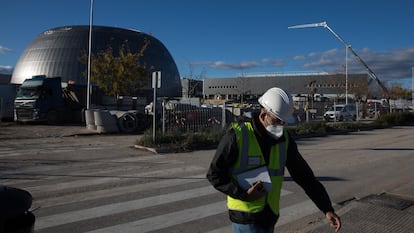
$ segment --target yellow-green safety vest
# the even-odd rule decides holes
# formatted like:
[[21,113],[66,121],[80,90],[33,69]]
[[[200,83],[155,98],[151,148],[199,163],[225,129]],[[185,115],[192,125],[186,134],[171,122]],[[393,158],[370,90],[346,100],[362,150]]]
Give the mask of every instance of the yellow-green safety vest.
[[[286,141],[278,144],[271,147],[269,159],[268,170],[272,183],[272,188],[266,196],[251,202],[244,201],[227,196],[227,209],[254,213],[262,211],[266,203],[267,203],[275,214],[279,214],[279,206],[280,196],[284,175],[284,170],[287,153],[288,137],[286,132],[284,132]],[[265,161],[259,144],[257,140],[251,122],[245,122],[243,123],[236,123],[231,126],[235,131],[237,140],[239,154],[236,162],[232,170],[233,182],[237,183],[236,175],[241,173],[265,165]]]

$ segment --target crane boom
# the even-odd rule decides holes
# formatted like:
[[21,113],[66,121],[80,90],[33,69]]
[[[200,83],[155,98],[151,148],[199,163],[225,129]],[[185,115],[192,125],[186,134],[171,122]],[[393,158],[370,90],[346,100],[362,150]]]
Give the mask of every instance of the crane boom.
[[316,25],[321,26],[322,26],[330,31],[336,38],[342,42],[347,49],[349,49],[359,62],[366,68],[368,72],[370,77],[375,81],[376,81],[384,93],[384,94],[388,99],[389,95],[389,91],[388,90],[379,79],[372,69],[371,69],[354,50],[351,46],[346,43],[341,37],[330,28],[326,22],[323,22]]
[[379,79],[375,73],[369,67],[355,51],[351,46],[346,43],[343,39],[330,28],[326,22],[322,22],[322,23],[317,24],[327,29],[340,41],[344,44],[346,48],[350,50],[355,57],[367,70],[369,75],[373,80],[377,82],[377,83],[380,87],[384,93],[387,98],[389,97],[389,93],[387,88],[384,85]]
[[379,79],[377,76],[369,67],[357,54],[352,48],[351,46],[348,47],[350,50],[360,63],[364,65],[364,66],[367,70],[371,78],[377,82],[377,83],[383,91],[387,98],[388,96],[389,98],[389,94],[388,90]]
[[372,80],[375,80],[382,90],[387,98],[389,97],[389,92],[388,90],[379,79],[377,76],[362,59],[358,55],[352,48],[352,47],[345,42],[341,37],[330,28],[326,22],[325,20],[324,22],[307,24],[297,25],[288,27],[288,29],[306,28],[313,27],[323,27],[330,31],[346,48],[350,50],[357,59],[367,70]]

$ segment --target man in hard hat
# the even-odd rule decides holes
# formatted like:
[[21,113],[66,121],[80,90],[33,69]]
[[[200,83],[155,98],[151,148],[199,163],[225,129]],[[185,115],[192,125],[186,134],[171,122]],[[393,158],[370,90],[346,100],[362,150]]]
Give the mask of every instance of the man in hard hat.
[[[302,187],[308,196],[325,215],[337,233],[342,225],[340,219],[335,213],[328,194],[323,186],[315,177],[312,170],[303,158],[297,148],[297,144],[284,128],[285,123],[293,123],[293,101],[291,95],[282,89],[275,87],[266,91],[259,99],[260,111],[253,113],[250,121],[235,123],[230,128],[220,142],[207,174],[207,178],[214,187],[227,195],[227,205],[234,232],[272,233],[279,216],[279,204],[285,166],[288,170],[293,180]],[[258,175],[264,180],[255,180]],[[261,168],[265,168],[264,174]]]

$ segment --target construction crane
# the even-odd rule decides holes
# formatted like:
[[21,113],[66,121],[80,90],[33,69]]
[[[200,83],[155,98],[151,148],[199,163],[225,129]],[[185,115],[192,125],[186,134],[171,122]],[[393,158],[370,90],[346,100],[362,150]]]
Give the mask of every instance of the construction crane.
[[369,76],[379,85],[387,99],[389,98],[389,91],[379,79],[376,74],[372,70],[353,49],[350,45],[349,45],[336,33],[331,29],[325,21],[324,22],[318,23],[309,24],[305,24],[287,27],[290,29],[302,28],[313,27],[323,27],[330,31],[346,48],[347,49],[349,49],[359,62],[365,67],[368,72]]

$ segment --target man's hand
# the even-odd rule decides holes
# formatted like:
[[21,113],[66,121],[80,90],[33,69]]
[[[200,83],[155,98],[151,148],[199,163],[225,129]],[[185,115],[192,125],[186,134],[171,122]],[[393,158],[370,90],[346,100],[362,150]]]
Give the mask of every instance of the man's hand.
[[330,222],[331,227],[336,230],[334,231],[337,232],[340,230],[341,226],[341,221],[339,217],[340,216],[338,216],[333,212],[330,211],[326,213],[326,217]]
[[247,191],[247,198],[246,196],[247,201],[253,201],[265,196],[267,193],[267,192],[264,187],[261,181],[256,181]]

